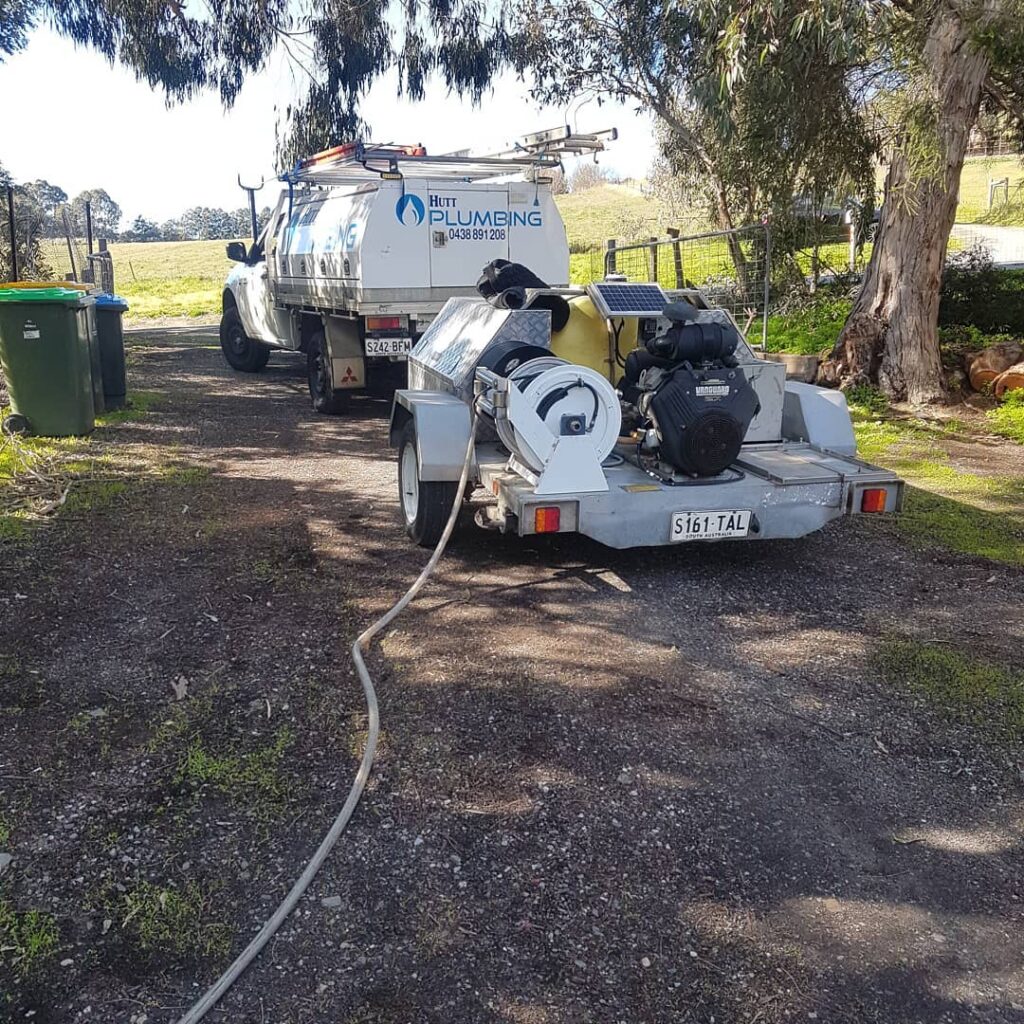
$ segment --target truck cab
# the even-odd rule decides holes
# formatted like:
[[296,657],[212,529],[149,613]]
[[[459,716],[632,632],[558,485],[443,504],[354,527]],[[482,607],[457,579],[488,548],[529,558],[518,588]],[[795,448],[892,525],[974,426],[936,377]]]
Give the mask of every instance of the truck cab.
[[560,164],[560,152],[597,151],[614,132],[581,137],[566,129],[531,137],[509,154],[480,157],[453,155],[428,157],[422,147],[344,145],[304,160],[281,178],[285,186],[263,232],[249,248],[238,242],[228,245],[228,256],[236,263],[225,283],[220,335],[225,359],[236,371],[261,371],[274,348],[305,353],[313,409],[325,413],[343,412],[353,391],[370,390],[388,394],[405,383],[407,354],[451,296],[472,296],[483,266],[498,258],[528,264],[552,287],[568,285],[569,255],[565,229],[550,190],[550,172]]

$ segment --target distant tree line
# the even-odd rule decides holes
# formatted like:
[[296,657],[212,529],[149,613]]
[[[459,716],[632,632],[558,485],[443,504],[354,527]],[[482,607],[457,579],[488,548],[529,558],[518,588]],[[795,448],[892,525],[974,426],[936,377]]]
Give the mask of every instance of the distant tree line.
[[[226,239],[248,238],[252,233],[249,208],[239,208],[233,211],[197,206],[185,210],[179,217],[169,219],[159,224],[141,216],[136,217],[127,230],[117,236],[119,240],[135,242]],[[265,224],[272,213],[270,207],[265,207],[257,213],[259,229]]]
[[[119,230],[122,217],[121,206],[102,188],[87,189],[70,198],[64,189],[45,180],[16,183],[6,169],[0,164],[0,189],[13,185],[15,197],[15,215],[19,249],[28,253],[40,240],[60,238],[69,233],[81,239],[86,233],[86,203],[90,204],[93,237],[121,241],[168,241],[247,238],[251,232],[250,212],[243,206],[233,211],[198,206],[187,209],[178,217],[158,223],[141,216],[136,217],[124,231]],[[265,207],[257,213],[260,228],[270,218],[271,208]],[[0,246],[5,252],[9,247],[9,231],[4,230]],[[6,202],[0,204],[0,217],[6,225]]]

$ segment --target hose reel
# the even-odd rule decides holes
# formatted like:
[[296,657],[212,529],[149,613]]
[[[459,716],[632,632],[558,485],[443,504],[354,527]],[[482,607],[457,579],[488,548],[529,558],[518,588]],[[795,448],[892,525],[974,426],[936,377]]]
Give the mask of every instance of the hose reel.
[[543,356],[520,364],[506,376],[507,397],[504,414],[495,418],[495,427],[499,437],[512,454],[515,470],[532,477],[537,494],[608,490],[601,464],[614,449],[621,427],[621,414],[618,396],[609,382],[595,370],[550,356]]

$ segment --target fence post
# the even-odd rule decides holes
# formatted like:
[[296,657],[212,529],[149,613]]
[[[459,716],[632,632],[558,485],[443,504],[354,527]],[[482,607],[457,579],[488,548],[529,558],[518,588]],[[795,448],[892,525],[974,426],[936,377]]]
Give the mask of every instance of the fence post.
[[762,325],[762,351],[766,351],[768,327],[768,322],[770,295],[771,253],[771,238],[770,223],[765,221],[764,225],[765,235],[765,265]]
[[14,190],[12,186],[7,186],[7,199],[9,222],[10,250],[11,250],[11,281],[18,281],[17,252],[17,241],[15,215],[14,200]]
[[666,228],[666,234],[675,241],[672,242],[674,274],[675,274],[676,288],[682,290],[685,286],[685,280],[681,248],[681,244],[678,240],[681,232],[679,228]]
[[851,217],[849,228],[849,270],[851,274],[855,273],[856,269],[857,237],[857,233],[855,220]]
[[91,256],[94,252],[93,243],[92,218],[91,213],[91,202],[87,199],[84,204],[87,248],[87,254]]
[[617,241],[615,238],[607,239],[604,263],[604,276],[607,277],[608,275],[616,272],[616,251]]
[[649,245],[649,280],[653,282],[658,282],[658,266],[657,237],[652,237],[648,239]]

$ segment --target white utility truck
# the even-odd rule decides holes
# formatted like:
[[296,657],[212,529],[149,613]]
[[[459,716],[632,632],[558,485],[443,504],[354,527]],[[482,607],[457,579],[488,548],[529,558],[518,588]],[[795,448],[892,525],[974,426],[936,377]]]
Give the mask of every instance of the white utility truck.
[[550,191],[551,176],[565,154],[597,154],[616,131],[577,135],[566,127],[525,137],[512,151],[482,157],[456,153],[430,157],[422,147],[347,143],[303,160],[281,178],[285,185],[272,216],[250,248],[237,241],[228,246],[228,256],[237,263],[225,283],[220,338],[226,360],[235,370],[253,372],[263,369],[273,348],[306,353],[309,387],[314,409],[327,413],[343,412],[348,396],[357,389],[391,389],[404,382],[407,353],[450,297],[473,294],[482,267],[497,258],[527,264],[552,285],[567,285],[569,264],[566,232]]
[[[452,298],[413,349],[409,361],[409,387],[395,392],[390,431],[391,444],[398,449],[399,502],[407,534],[420,545],[436,545],[456,501],[472,501],[478,524],[511,535],[576,532],[615,548],[716,540],[797,538],[846,515],[895,513],[902,505],[903,483],[895,474],[861,461],[843,393],[786,380],[783,364],[758,359],[726,310],[710,308],[698,291],[667,294],[657,285],[605,280],[577,290],[541,288],[525,267],[498,267],[479,298]],[[459,483],[464,471],[469,485],[460,494]]]

